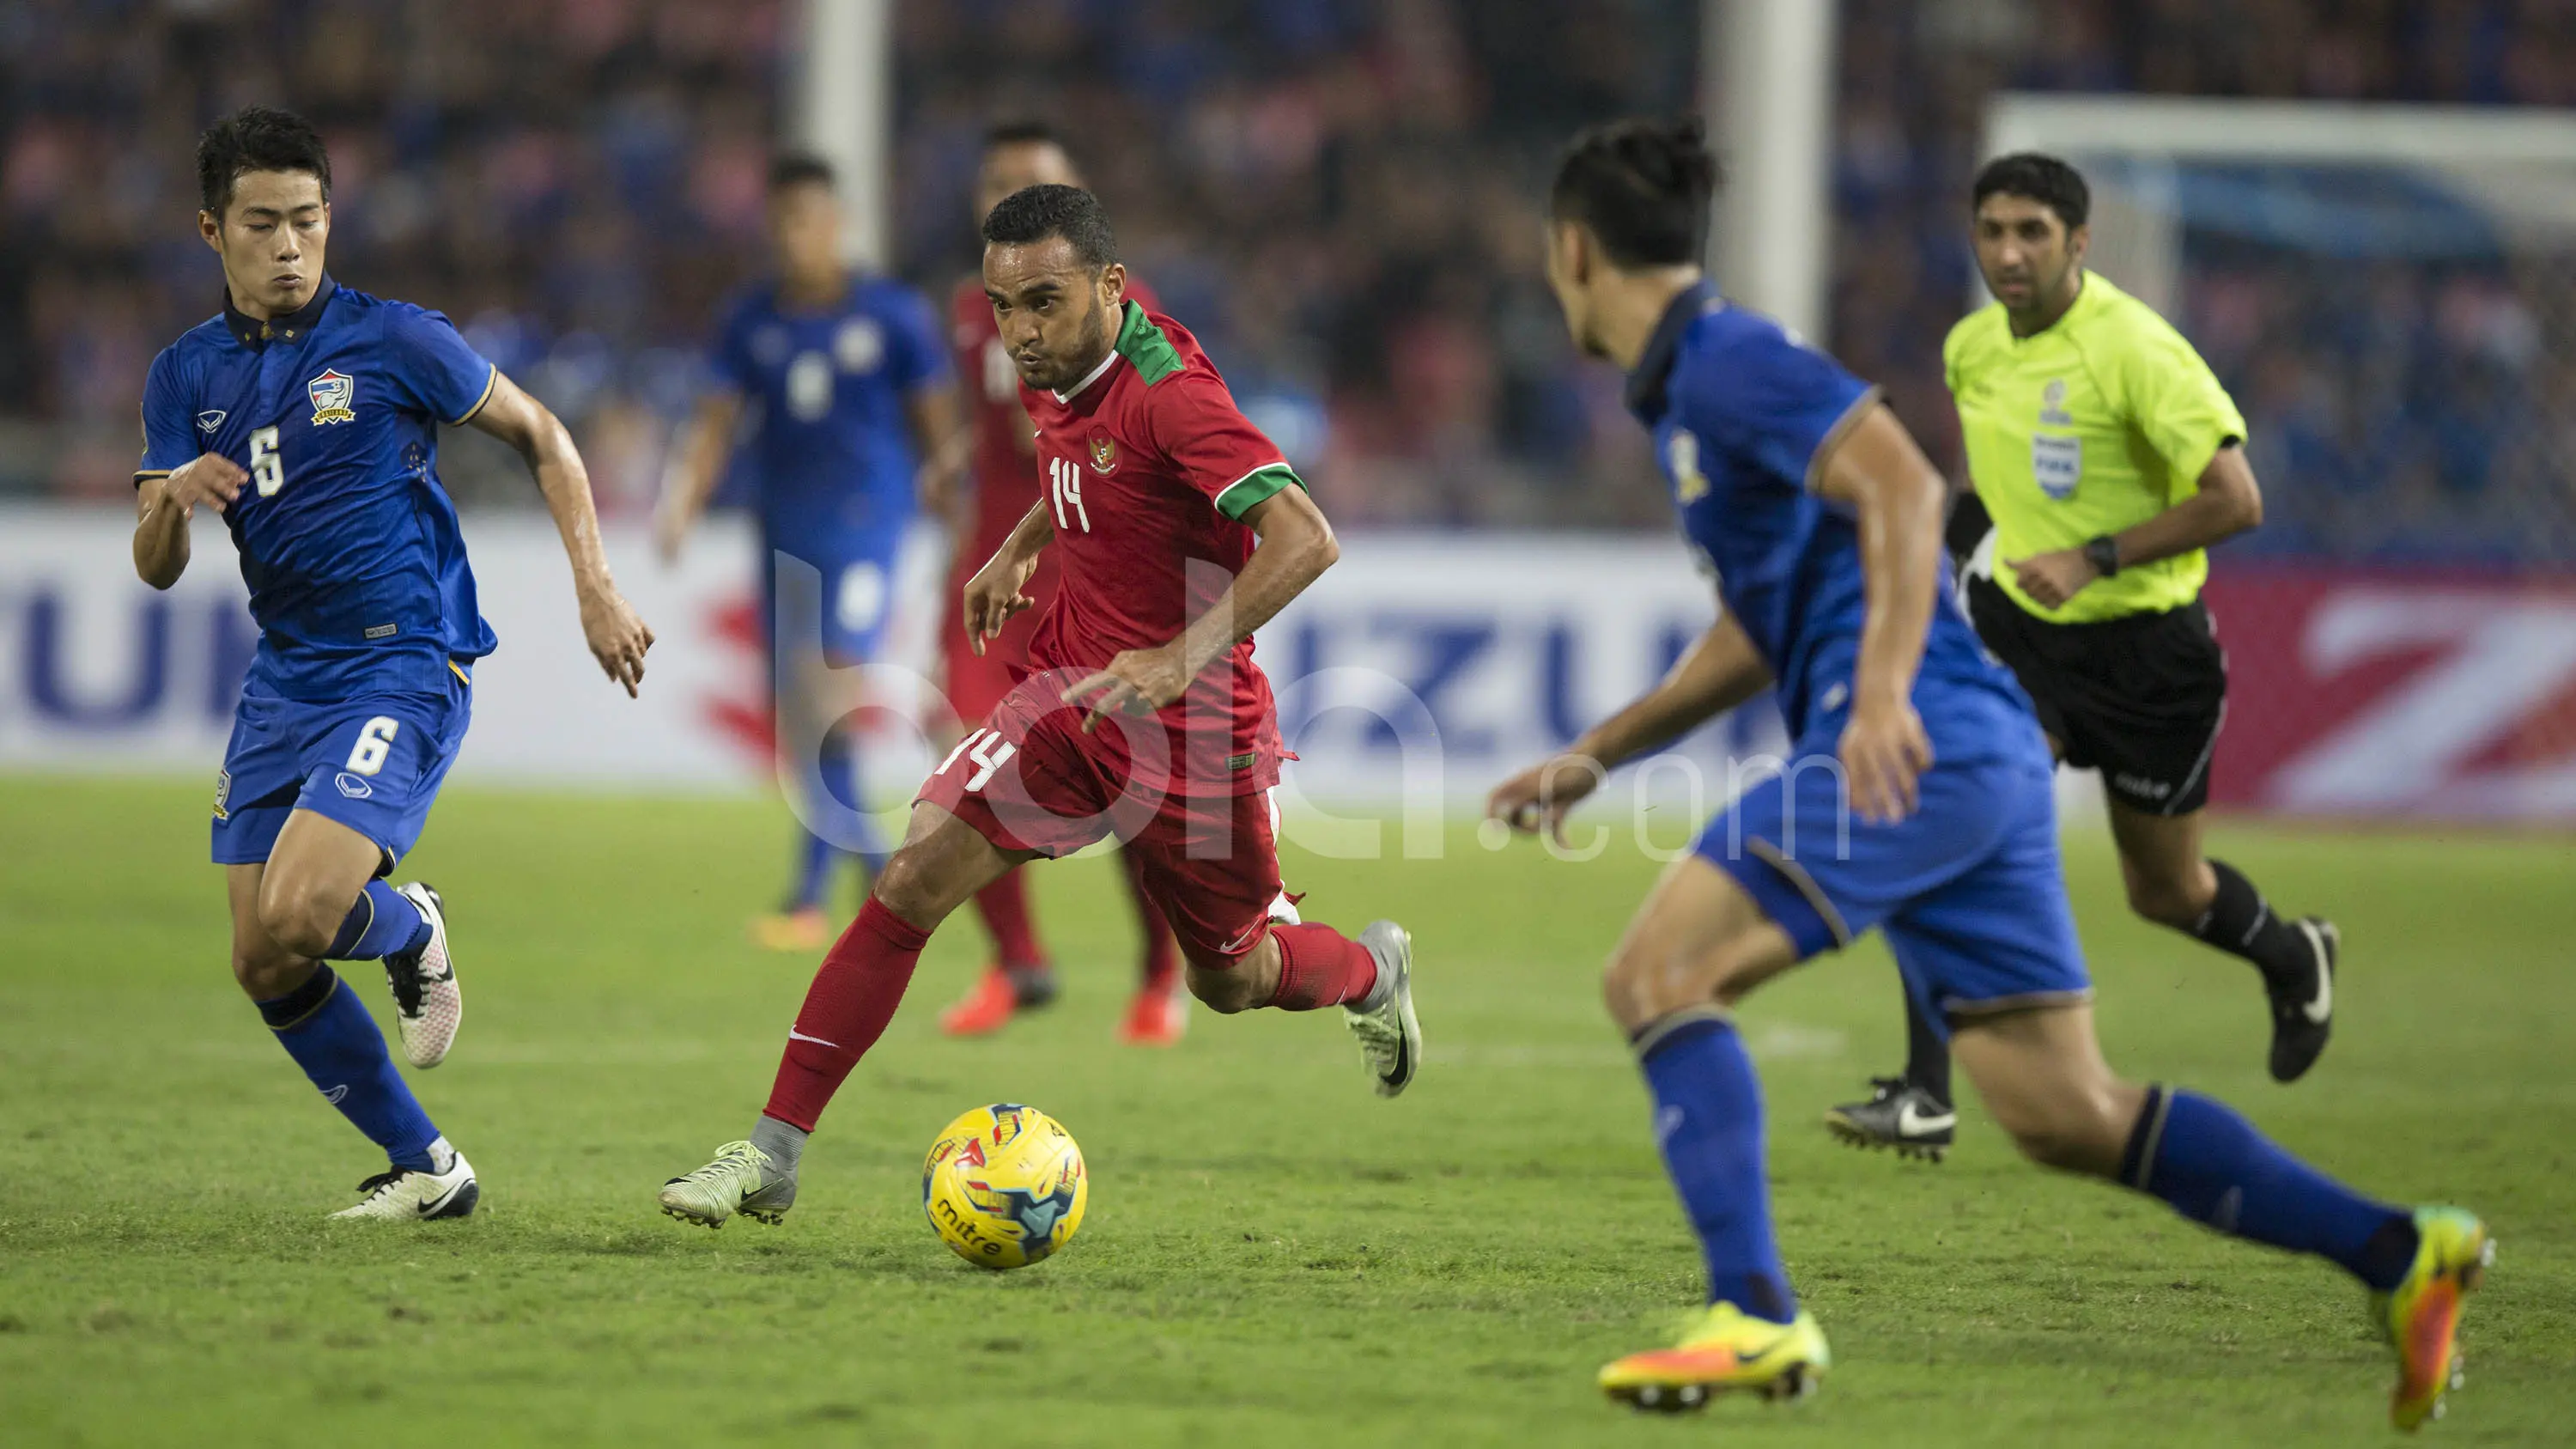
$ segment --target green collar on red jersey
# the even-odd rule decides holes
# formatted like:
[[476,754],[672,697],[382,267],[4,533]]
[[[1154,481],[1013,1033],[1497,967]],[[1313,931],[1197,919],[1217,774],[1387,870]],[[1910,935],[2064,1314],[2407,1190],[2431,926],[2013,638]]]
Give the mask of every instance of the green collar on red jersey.
[[1182,371],[1185,364],[1166,334],[1148,318],[1144,305],[1131,299],[1124,303],[1124,316],[1113,346],[1136,369],[1144,383],[1151,386]]

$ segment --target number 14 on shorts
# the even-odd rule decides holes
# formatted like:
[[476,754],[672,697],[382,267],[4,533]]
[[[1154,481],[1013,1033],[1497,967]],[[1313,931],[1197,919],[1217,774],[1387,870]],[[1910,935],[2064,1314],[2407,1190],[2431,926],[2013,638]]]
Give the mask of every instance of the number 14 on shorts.
[[943,776],[963,758],[977,768],[962,788],[969,793],[979,791],[987,784],[995,772],[1016,753],[1016,746],[1007,742],[998,730],[978,729],[959,743],[933,772],[934,776]]

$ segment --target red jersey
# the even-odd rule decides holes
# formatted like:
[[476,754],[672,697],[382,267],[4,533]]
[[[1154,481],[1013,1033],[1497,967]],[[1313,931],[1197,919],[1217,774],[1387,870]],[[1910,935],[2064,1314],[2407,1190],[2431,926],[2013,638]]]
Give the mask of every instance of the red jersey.
[[[1248,560],[1259,540],[1241,516],[1285,487],[1300,484],[1278,447],[1242,416],[1221,377],[1187,330],[1133,301],[1126,303],[1111,353],[1091,375],[1064,394],[1022,387],[1020,396],[1037,428],[1037,469],[1056,534],[1047,551],[1058,555],[1062,578],[1029,646],[1032,667],[1090,673],[1124,650],[1165,645],[1212,605]],[[1164,729],[1187,740],[1191,793],[1244,793],[1276,784],[1280,751],[1271,691],[1246,638],[1160,714]],[[1162,761],[1136,760],[1129,766],[1138,782],[1174,786]],[[1105,725],[1091,738],[1105,740],[1118,732]]]

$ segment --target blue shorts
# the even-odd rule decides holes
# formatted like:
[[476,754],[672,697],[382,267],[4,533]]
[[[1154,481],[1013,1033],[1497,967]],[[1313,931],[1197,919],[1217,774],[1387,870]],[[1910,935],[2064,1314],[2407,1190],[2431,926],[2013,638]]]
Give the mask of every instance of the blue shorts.
[[1831,754],[1802,750],[1786,770],[1749,790],[1702,835],[1696,851],[1731,875],[1794,941],[1801,960],[1881,927],[1915,1003],[1935,1022],[2088,998],[2091,989],[2064,889],[2054,811],[2053,772],[2042,756],[1955,764],[1937,763],[1919,779],[1919,809],[1894,825],[1871,825],[1848,807],[1838,764]]
[[[773,540],[763,539],[762,567],[762,635],[772,643],[772,663],[818,645],[829,664],[843,669],[875,659],[895,602],[896,569],[902,540],[899,535],[881,539],[852,539],[821,547],[802,541],[794,551],[780,549]],[[787,626],[782,636],[780,614],[782,588],[788,603]]]
[[384,852],[378,875],[386,875],[417,840],[435,795],[455,760],[470,718],[470,686],[461,670],[452,665],[450,687],[444,696],[414,693],[367,696],[343,702],[316,703],[245,693],[239,704],[216,794],[212,826],[212,859],[218,864],[264,863],[291,811],[309,809],[361,833]]

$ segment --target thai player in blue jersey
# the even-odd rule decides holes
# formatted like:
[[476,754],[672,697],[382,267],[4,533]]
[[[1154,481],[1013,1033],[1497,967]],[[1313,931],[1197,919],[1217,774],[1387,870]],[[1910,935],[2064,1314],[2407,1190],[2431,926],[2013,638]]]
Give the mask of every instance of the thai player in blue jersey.
[[665,558],[674,558],[733,455],[749,478],[760,531],[763,625],[770,643],[780,774],[802,823],[793,882],[780,912],[754,921],[754,938],[776,949],[818,951],[838,932],[823,910],[838,835],[872,879],[885,854],[868,823],[860,763],[843,719],[861,703],[854,668],[875,659],[892,610],[897,557],[920,500],[942,516],[965,457],[940,321],[928,300],[894,280],[854,273],[843,261],[839,202],[827,163],[791,153],[772,164],[767,214],[777,271],[733,300],[711,352],[712,388],[677,454],[657,525]]
[[329,158],[311,126],[283,111],[249,107],[206,131],[199,145],[200,233],[223,264],[224,309],[158,355],[146,380],[134,563],[147,584],[168,589],[190,563],[189,519],[200,504],[220,512],[238,553],[260,635],[213,802],[212,858],[227,868],[234,974],[280,1042],[329,1101],[388,1154],[389,1169],[360,1184],[361,1202],[335,1216],[417,1221],[469,1214],[480,1193],[472,1168],[435,1128],[391,1061],[383,1034],[327,961],[379,959],[387,970],[407,1059],[424,1069],[444,1058],[461,1016],[441,898],[424,884],[389,885],[384,878],[414,842],[466,731],[474,663],[498,642],[480,613],[455,514],[435,471],[438,426],[467,424],[509,443],[527,460],[565,541],[588,646],[610,678],[635,693],[652,636],[610,581],[584,468],[561,422],[471,349],[443,315],[336,286],[323,267],[331,220]]
[[2483,1223],[2453,1207],[2408,1211],[2361,1197],[2288,1155],[2227,1107],[2189,1091],[2127,1082],[2105,1064],[2095,1037],[2089,988],[2060,873],[2048,751],[2018,685],[1981,651],[1942,574],[1942,481],[1876,394],[1830,360],[1709,290],[1698,267],[1715,170],[1696,123],[1626,122],[1584,133],[1565,155],[1553,189],[1548,274],[1578,346],[1628,369],[1628,403],[1653,432],[1684,533],[1715,575],[1722,615],[1657,688],[1494,793],[1488,811],[1518,829],[1551,831],[1607,772],[1775,683],[1794,744],[1784,770],[1739,796],[1649,894],[1606,966],[1605,999],[1637,1050],[1655,1104],[1654,1133],[1705,1253],[1709,1303],[1674,1348],[1633,1355],[1601,1370],[1603,1389],[1643,1408],[1692,1408],[1720,1389],[1803,1392],[1828,1364],[1825,1338],[1791,1291],[1771,1230],[1759,1085],[1729,1010],[1759,983],[1878,926],[1926,1016],[1942,1023],[1994,1118],[2035,1162],[2135,1187],[2221,1232],[2330,1259],[2362,1280],[2401,1363],[2393,1415],[2408,1428],[2434,1412],[2448,1383],[2457,1308],[2491,1250]]

